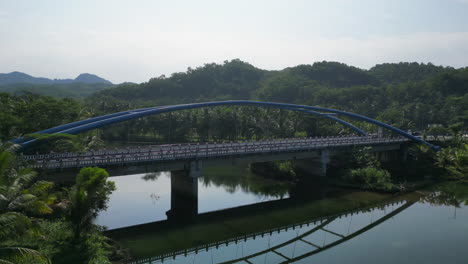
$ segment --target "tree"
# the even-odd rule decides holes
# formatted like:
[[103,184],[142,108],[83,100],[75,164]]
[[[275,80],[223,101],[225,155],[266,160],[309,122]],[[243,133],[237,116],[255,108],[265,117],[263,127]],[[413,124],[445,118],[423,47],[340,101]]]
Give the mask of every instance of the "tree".
[[399,189],[391,182],[391,176],[389,172],[383,169],[372,167],[366,167],[364,168],[360,168],[351,170],[349,174],[346,175],[345,179],[350,182],[355,183],[362,184],[366,188],[378,190],[389,191],[394,191]]
[[444,136],[449,134],[450,132],[450,130],[442,126],[433,126],[428,130],[428,134],[434,136],[435,140],[436,138],[436,141],[439,136]]
[[99,212],[106,209],[110,194],[115,190],[115,184],[107,179],[109,175],[104,169],[95,167],[94,168],[88,167],[80,170],[79,174],[77,176],[75,184],[70,192],[70,197],[71,205],[69,219],[72,224],[74,231],[76,241],[85,233],[89,231],[93,226],[93,219],[97,216]]
[[[39,234],[32,232],[33,222],[25,213],[38,214],[47,214],[53,211],[48,205],[54,201],[53,196],[49,196],[47,191],[51,187],[50,183],[42,182],[32,183],[36,174],[32,171],[27,169],[17,170],[14,165],[15,161],[14,155],[6,151],[0,153],[0,253],[0,263],[50,263],[50,260],[44,255],[38,251],[16,245],[16,240],[26,235],[36,236]],[[42,197],[35,196],[39,193]]]
[[37,140],[27,149],[30,152],[39,152],[43,153],[58,152],[71,152],[78,151],[82,149],[81,143],[78,141],[78,137],[74,135],[57,133],[59,134],[31,134],[25,135],[25,138]]
[[459,179],[468,179],[468,144],[460,144],[460,147],[448,147],[441,150],[437,152],[436,159],[436,164],[440,167],[445,169],[448,173],[448,178]]

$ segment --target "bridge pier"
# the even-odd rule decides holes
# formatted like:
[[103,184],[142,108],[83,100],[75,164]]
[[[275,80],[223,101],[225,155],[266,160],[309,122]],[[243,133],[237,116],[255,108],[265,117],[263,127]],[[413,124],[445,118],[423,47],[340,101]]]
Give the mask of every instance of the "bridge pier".
[[320,156],[320,176],[326,176],[328,163],[330,162],[330,154],[329,150],[322,150]]
[[409,145],[405,144],[401,146],[399,156],[401,157],[401,161],[406,162],[408,159],[408,146]]
[[167,214],[168,220],[181,221],[188,220],[192,218],[198,214],[198,177],[193,177],[191,171],[185,170],[180,170],[176,171],[171,171],[171,209],[165,213]]
[[394,162],[403,161],[403,162],[407,160],[407,146],[400,146],[400,148],[399,149],[395,149],[383,151],[374,152],[373,155],[381,162]]
[[202,160],[193,160],[195,161],[191,161],[189,165],[189,176],[193,178],[197,178],[202,176]]
[[321,150],[318,158],[314,158],[295,160],[294,162],[294,166],[308,174],[315,176],[325,177],[327,173],[327,168],[328,164],[330,161],[330,154],[329,150]]

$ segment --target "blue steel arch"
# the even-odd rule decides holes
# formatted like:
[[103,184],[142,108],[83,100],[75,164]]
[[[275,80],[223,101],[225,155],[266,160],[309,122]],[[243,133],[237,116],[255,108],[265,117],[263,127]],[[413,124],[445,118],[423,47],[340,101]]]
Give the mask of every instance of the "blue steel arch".
[[[70,123],[39,131],[34,133],[41,134],[66,133],[62,131],[72,128],[96,122],[111,118],[118,117],[134,113],[144,112],[144,111],[160,109],[168,106],[156,106],[158,107],[142,108],[143,109],[130,110],[114,113],[96,117],[83,120],[77,121]],[[310,110],[301,109],[297,109],[289,107],[282,107],[279,109],[283,109],[303,112],[315,115],[335,121],[351,129],[364,136],[367,136],[367,133],[350,123],[338,118],[331,115]],[[21,137],[11,140],[11,142],[24,145],[25,146],[35,141],[36,140],[28,140]]]
[[[198,108],[218,106],[239,105],[255,106],[284,109],[296,111],[305,112],[312,114],[318,114],[321,116],[332,119],[350,127],[357,128],[345,121],[324,113],[318,112],[327,112],[345,116],[377,125],[390,130],[402,136],[426,145],[435,150],[440,148],[432,144],[395,127],[367,117],[352,113],[339,110],[313,106],[271,102],[264,102],[244,100],[233,100],[231,101],[222,101],[186,104],[155,107],[121,112],[84,120],[40,131],[37,133],[59,133],[76,134],[112,124],[146,116],[182,110],[186,110]],[[23,138],[14,140],[24,146],[34,142],[34,140],[26,141]]]
[[[146,111],[152,109],[157,109],[161,107],[151,107],[149,108],[145,108],[134,110],[130,110],[109,114],[100,116],[74,122],[66,124],[35,132],[35,133],[40,134],[48,134],[59,133],[63,130],[81,125],[84,125],[90,123],[95,122],[109,118],[116,117],[124,115],[131,113],[136,112]],[[22,143],[26,141],[24,138],[23,139],[22,137],[11,140],[11,142],[16,143]]]

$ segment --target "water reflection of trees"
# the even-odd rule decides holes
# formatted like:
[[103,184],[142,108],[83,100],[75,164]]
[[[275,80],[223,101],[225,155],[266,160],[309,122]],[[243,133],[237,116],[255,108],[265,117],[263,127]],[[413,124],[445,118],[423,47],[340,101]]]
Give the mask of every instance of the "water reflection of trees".
[[152,173],[147,173],[142,176],[141,178],[146,181],[155,181],[164,173],[162,172],[150,172]]
[[422,201],[435,205],[442,205],[460,207],[463,205],[468,206],[468,183],[456,182],[449,182],[440,185],[436,187],[433,191],[429,192],[422,197]]
[[[289,182],[269,179],[256,175],[251,172],[244,166],[228,166],[224,167],[213,167],[204,169],[203,175],[200,179],[200,182],[205,186],[209,186],[211,185],[225,189],[228,193],[233,193],[239,189],[245,192],[254,194],[260,196],[272,196],[278,198],[283,198],[288,195],[292,184]],[[157,181],[162,175],[168,172],[153,172],[144,174],[141,178],[146,181]]]
[[217,187],[223,187],[228,193],[233,193],[239,189],[245,192],[263,196],[272,196],[278,198],[282,198],[286,196],[292,184],[288,182],[267,179],[251,173],[247,168],[225,167],[221,168],[214,168],[206,170],[201,178],[201,183],[205,186],[213,185]]

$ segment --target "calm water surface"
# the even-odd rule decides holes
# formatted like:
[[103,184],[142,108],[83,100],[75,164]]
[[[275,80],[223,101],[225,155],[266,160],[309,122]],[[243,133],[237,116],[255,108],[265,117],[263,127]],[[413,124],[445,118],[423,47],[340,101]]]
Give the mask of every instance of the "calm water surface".
[[[171,201],[171,172],[161,172],[152,174],[139,174],[111,177],[116,186],[116,191],[112,194],[108,203],[108,210],[100,213],[95,222],[111,229],[163,220],[167,219],[166,212],[170,209]],[[288,190],[289,184],[268,180],[253,174],[244,167],[231,167],[227,169],[211,168],[206,170],[205,175],[198,180],[198,212],[201,213],[239,206],[280,199],[288,197]]]
[[[129,249],[134,259],[153,258],[140,263],[330,263],[468,263],[468,184],[446,183],[418,193],[395,198],[378,194],[355,192],[328,193],[325,197],[303,201],[299,198],[292,199],[296,193],[289,184],[265,180],[239,168],[217,169],[208,172],[199,181],[199,213],[267,201],[274,205],[270,209],[245,215],[213,220],[207,220],[202,223],[186,224],[151,233],[128,235],[119,238],[120,243]],[[117,190],[111,197],[108,210],[99,215],[96,223],[113,228],[166,219],[166,213],[170,208],[170,173],[162,173],[155,175],[135,175],[111,178],[116,182]]]

